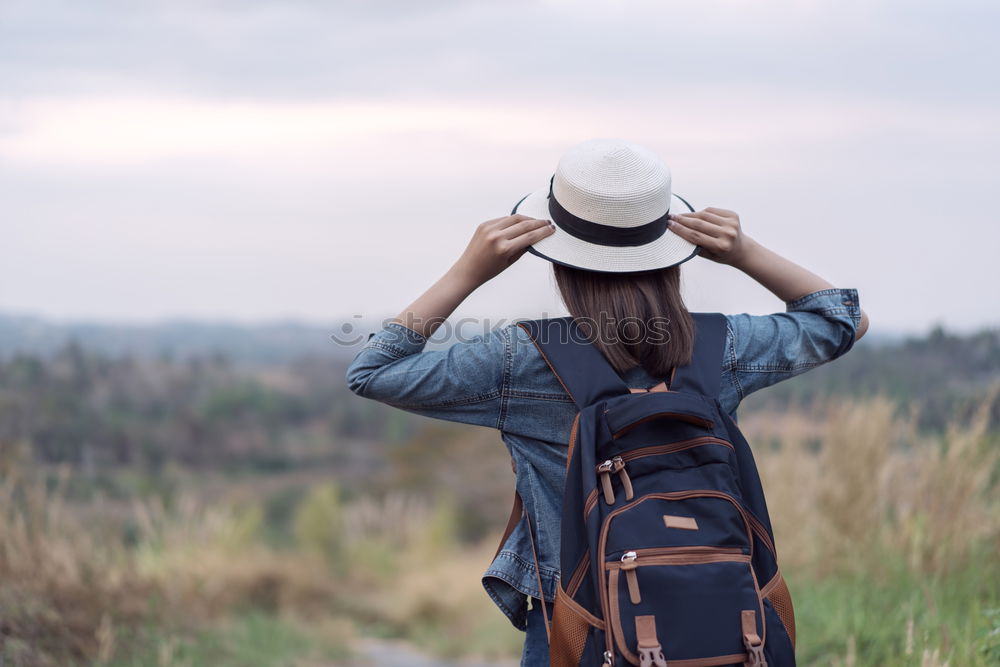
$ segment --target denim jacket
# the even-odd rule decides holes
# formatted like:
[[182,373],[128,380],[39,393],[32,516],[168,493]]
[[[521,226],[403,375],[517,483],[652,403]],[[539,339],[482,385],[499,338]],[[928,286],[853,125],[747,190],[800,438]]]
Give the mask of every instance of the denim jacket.
[[[553,600],[559,573],[560,521],[568,438],[577,409],[522,328],[511,324],[442,350],[425,350],[425,337],[399,324],[391,323],[372,336],[347,370],[347,383],[354,393],[421,415],[499,429],[516,467],[516,486],[535,532],[539,570],[546,600]],[[745,314],[726,315],[728,324],[719,401],[735,421],[738,403],[748,394],[801,373],[845,354],[853,345],[861,317],[857,289],[824,289],[786,303],[787,312],[761,316]],[[525,629],[527,595],[540,598],[528,530],[523,517],[483,576],[482,582],[488,594],[517,628]],[[660,382],[638,366],[622,376],[630,387],[648,387]]]

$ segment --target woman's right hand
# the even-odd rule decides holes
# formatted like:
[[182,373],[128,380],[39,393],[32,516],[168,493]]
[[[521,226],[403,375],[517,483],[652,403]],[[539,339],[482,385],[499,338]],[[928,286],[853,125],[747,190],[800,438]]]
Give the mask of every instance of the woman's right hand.
[[550,220],[530,218],[524,215],[510,215],[484,222],[478,226],[466,249],[456,264],[454,269],[467,280],[472,289],[477,288],[506,269],[524,254],[529,246],[552,234],[555,226]]
[[671,214],[669,218],[669,230],[701,248],[700,256],[719,263],[737,266],[743,259],[752,241],[743,235],[738,214],[729,210],[713,207],[709,207],[697,212],[680,214]]

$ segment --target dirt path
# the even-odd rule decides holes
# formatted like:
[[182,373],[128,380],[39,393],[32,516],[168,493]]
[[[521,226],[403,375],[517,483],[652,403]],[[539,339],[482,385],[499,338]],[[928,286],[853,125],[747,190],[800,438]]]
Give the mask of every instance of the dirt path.
[[359,667],[364,664],[380,667],[517,667],[518,661],[491,662],[477,661],[464,661],[456,662],[442,660],[428,656],[406,642],[387,640],[365,639],[357,647],[358,654],[363,657],[358,662]]

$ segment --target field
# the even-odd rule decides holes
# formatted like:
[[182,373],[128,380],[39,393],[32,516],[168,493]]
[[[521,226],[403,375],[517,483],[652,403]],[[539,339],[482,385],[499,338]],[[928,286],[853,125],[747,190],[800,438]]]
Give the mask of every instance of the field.
[[[516,661],[522,637],[493,605],[479,584],[507,515],[513,481],[507,453],[495,431],[420,418],[349,394],[343,379],[351,350],[322,351],[327,329],[296,326],[245,327],[184,325],[166,327],[62,326],[0,317],[0,666],[353,666],[365,664],[373,641],[449,661],[471,658]],[[747,397],[738,414],[763,476],[781,564],[796,604],[800,665],[996,665],[1000,657],[1000,330],[957,337],[938,328],[922,338],[858,345],[845,358]]]
[[[72,468],[32,466],[8,450],[0,490],[0,614],[3,665],[354,665],[353,650],[361,636],[398,637],[438,656],[516,657],[520,640],[479,587],[479,577],[493,551],[495,530],[469,540],[456,504],[401,492],[346,496],[335,484],[301,477],[269,486],[256,479],[220,482],[179,472],[170,493],[139,493],[143,479],[117,479],[117,494],[91,490],[85,501]],[[1000,447],[987,419],[996,391],[985,399],[975,418],[950,425],[943,435],[922,435],[913,416],[901,416],[890,400],[836,401],[808,410],[748,413],[741,424],[757,451],[780,552],[796,604],[800,662],[809,665],[987,665],[1000,663]],[[489,447],[484,430],[443,431],[463,446]],[[482,463],[503,470],[502,454]]]

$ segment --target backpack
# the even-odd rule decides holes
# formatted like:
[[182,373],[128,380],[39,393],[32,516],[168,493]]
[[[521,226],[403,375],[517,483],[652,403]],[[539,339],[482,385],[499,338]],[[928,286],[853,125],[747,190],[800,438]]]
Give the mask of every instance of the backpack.
[[718,401],[727,324],[721,313],[692,313],[697,330],[691,363],[673,369],[670,379],[649,389],[629,389],[597,348],[589,343],[571,317],[520,322],[579,409],[570,438],[561,524],[560,571],[549,636],[551,666],[703,667],[729,665],[785,667],[794,664],[794,615],[790,594],[778,568],[772,530],[758,473],[748,443]]

